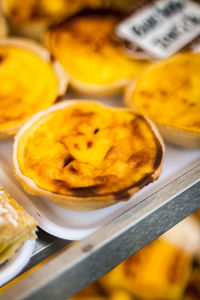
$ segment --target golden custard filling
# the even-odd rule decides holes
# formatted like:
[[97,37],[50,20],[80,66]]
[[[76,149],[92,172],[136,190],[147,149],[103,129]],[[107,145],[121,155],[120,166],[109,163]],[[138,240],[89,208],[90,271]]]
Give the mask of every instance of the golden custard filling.
[[49,191],[65,195],[86,197],[97,195],[106,195],[112,193],[116,193],[134,186],[138,187],[146,184],[152,181],[151,176],[160,165],[163,154],[162,148],[158,140],[148,122],[141,116],[137,115],[130,111],[125,109],[114,109],[86,102],[81,104],[74,104],[58,109],[43,116],[23,133],[18,143],[17,154],[17,159],[20,171],[25,176],[32,179],[36,186]]
[[52,54],[57,58],[72,77],[76,79],[89,84],[103,85],[113,83],[123,79],[128,79],[137,76],[151,64],[148,60],[137,59],[130,56],[125,52],[122,41],[115,36],[115,26],[119,21],[119,17],[113,14],[106,13],[104,14],[92,13],[79,15],[72,17],[61,24],[53,27],[49,30],[46,36],[46,44]]
[[7,129],[14,127],[22,123],[33,114],[53,103],[57,95],[58,87],[58,80],[52,67],[49,62],[45,62],[42,58],[30,51],[20,47],[8,45],[0,45],[0,130]]
[[170,58],[155,65],[148,70],[140,77],[132,94],[131,101],[138,111],[142,114],[146,115],[157,123],[195,132],[200,132],[200,53],[183,53]]

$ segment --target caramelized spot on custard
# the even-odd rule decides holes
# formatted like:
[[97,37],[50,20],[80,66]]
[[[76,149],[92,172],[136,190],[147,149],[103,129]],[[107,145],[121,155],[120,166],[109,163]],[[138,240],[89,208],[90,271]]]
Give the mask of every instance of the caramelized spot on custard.
[[124,200],[130,197],[128,189],[138,187],[142,187],[153,181],[152,175],[159,166],[162,160],[163,155],[162,148],[158,140],[147,121],[143,117],[123,109],[111,109],[92,102],[80,102],[52,112],[40,119],[34,126],[26,131],[23,142],[23,147],[19,149],[17,155],[20,169],[24,175],[30,177],[40,188],[65,195],[83,197],[88,197],[94,195],[107,195],[111,193],[115,199]]
[[69,170],[73,173],[78,174],[79,172],[77,169],[72,166],[70,166]]
[[163,155],[163,151],[161,145],[157,144],[157,152],[154,162],[154,167],[155,169],[159,166],[160,162],[161,159]]
[[0,55],[0,63],[1,63],[5,60],[6,56],[4,55]]
[[99,128],[97,128],[94,130],[94,134],[97,134],[99,132]]
[[87,147],[90,148],[91,148],[93,143],[91,142],[93,141],[90,141],[87,143]]
[[64,167],[65,167],[73,161],[75,159],[70,155],[68,156],[67,157],[64,161],[63,166]]

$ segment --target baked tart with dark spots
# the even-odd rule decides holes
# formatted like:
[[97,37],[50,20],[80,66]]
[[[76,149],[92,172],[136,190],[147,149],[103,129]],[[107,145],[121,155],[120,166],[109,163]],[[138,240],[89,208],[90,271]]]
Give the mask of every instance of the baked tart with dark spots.
[[8,138],[15,134],[22,125],[32,115],[40,110],[45,108],[53,104],[57,97],[63,95],[66,90],[68,78],[63,69],[58,62],[51,60],[51,56],[45,48],[32,41],[25,39],[8,38],[0,40],[0,138]]
[[125,96],[125,100],[128,106],[137,112],[147,116],[155,122],[164,138],[175,145],[191,148],[200,148],[200,53],[193,53],[189,52],[176,55],[166,60],[159,62],[147,70],[136,80],[129,84],[126,90]]
[[54,57],[58,59],[70,76],[70,85],[81,93],[92,94],[112,94],[120,92],[131,78],[137,76],[152,64],[149,60],[131,56],[125,50],[123,41],[115,35],[115,28],[117,24],[121,19],[121,15],[115,12],[108,11],[90,12],[83,12],[65,20],[65,21],[50,28],[45,35],[45,44]]
[[48,197],[57,205],[74,210],[93,210],[105,207],[121,201],[129,200],[130,196],[138,191],[143,187],[157,179],[160,175],[164,152],[164,145],[156,127],[147,119],[125,108],[114,108],[102,105],[98,102],[79,100],[61,102],[35,115],[19,132],[16,136],[14,146],[14,173],[27,192]]
[[35,233],[37,224],[35,220],[25,212],[23,208],[9,195],[7,191],[0,186],[0,265],[13,257],[18,249],[22,246],[25,241],[37,238]]

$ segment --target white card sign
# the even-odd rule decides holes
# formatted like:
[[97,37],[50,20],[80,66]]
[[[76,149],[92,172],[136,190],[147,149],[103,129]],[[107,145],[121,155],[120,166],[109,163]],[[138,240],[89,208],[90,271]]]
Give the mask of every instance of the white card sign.
[[154,57],[161,59],[169,57],[190,42],[200,34],[200,5],[190,0],[160,0],[139,10],[139,11],[117,25],[116,31],[119,36],[136,44]]

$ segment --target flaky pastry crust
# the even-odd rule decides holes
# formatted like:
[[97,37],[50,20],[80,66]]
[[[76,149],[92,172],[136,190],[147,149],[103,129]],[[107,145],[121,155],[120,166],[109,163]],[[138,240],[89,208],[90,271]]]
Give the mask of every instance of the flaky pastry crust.
[[36,238],[35,232],[37,223],[32,217],[28,215],[20,205],[9,195],[7,191],[0,186],[0,264],[8,260],[14,256],[16,252],[23,244],[27,240]]

